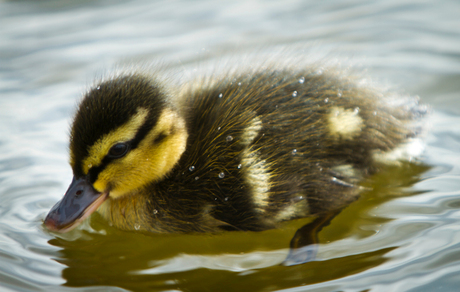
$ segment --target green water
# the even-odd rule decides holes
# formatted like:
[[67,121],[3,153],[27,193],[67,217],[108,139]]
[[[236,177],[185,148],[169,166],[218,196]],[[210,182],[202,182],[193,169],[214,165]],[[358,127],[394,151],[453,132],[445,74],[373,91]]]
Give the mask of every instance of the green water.
[[[335,218],[331,224],[320,233],[320,240],[323,244],[319,250],[317,261],[297,266],[287,267],[281,265],[287,254],[289,242],[296,230],[310,220],[305,219],[288,222],[280,229],[261,232],[230,232],[214,235],[193,234],[183,235],[158,235],[124,232],[108,226],[100,216],[92,216],[91,227],[87,226],[78,231],[51,239],[48,243],[61,249],[53,258],[65,266],[62,275],[69,287],[85,287],[95,285],[117,286],[136,291],[166,290],[173,289],[189,291],[258,291],[275,290],[324,282],[356,274],[371,269],[391,260],[391,254],[405,239],[384,227],[392,220],[372,214],[384,203],[398,197],[416,196],[416,192],[408,192],[406,188],[425,168],[407,164],[403,169],[391,169],[366,182],[375,189],[363,194],[360,199]],[[423,226],[399,226],[417,232]],[[384,237],[378,233],[385,233]]]
[[[264,1],[42,1],[0,1],[0,291],[344,291],[458,291],[460,268],[460,168],[460,98],[460,3],[453,1],[422,2],[416,1]],[[61,198],[72,178],[67,155],[68,128],[77,101],[93,79],[120,63],[169,63],[178,78],[189,78],[196,68],[211,66],[229,54],[237,57],[249,53],[280,51],[284,49],[301,58],[324,58],[346,67],[350,65],[363,74],[403,92],[420,96],[422,102],[431,105],[431,113],[427,122],[426,151],[421,159],[425,164],[407,164],[400,168],[390,168],[362,183],[371,189],[337,216],[319,235],[320,243],[316,260],[302,265],[287,267],[280,265],[287,255],[289,243],[296,230],[311,219],[288,222],[279,229],[262,232],[231,232],[220,234],[156,235],[116,230],[96,214],[76,230],[63,235],[49,232],[41,225],[49,209]]]

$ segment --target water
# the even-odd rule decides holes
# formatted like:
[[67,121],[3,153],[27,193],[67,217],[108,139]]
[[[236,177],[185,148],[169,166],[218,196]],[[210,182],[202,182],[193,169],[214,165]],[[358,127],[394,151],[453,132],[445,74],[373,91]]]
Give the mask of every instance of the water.
[[[455,1],[353,1],[346,4],[338,1],[63,1],[1,1],[0,7],[0,290],[5,291],[270,291],[458,291],[460,269],[460,179],[460,129],[460,81],[460,3]],[[381,82],[420,96],[423,102],[431,104],[430,128],[424,160],[428,167],[408,165],[401,169],[390,169],[364,183],[374,188],[345,210],[320,233],[321,242],[317,261],[293,267],[279,266],[286,255],[289,239],[306,220],[289,221],[283,228],[262,232],[232,232],[219,235],[150,235],[116,230],[96,215],[76,230],[64,235],[51,234],[43,228],[42,222],[47,212],[65,191],[72,175],[67,162],[67,142],[68,128],[75,105],[86,85],[118,64],[161,61],[182,72],[193,71],[195,65],[229,54],[237,55],[259,50],[279,50],[284,47],[296,49],[301,56],[324,54],[337,63],[350,64]]]

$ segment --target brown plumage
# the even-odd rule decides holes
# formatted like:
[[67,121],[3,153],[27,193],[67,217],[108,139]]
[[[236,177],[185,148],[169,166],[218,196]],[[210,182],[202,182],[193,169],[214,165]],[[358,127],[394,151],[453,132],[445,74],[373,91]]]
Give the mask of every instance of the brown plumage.
[[378,170],[380,163],[397,163],[396,153],[412,155],[406,151],[397,151],[414,144],[419,130],[416,123],[427,110],[413,98],[396,96],[369,86],[362,86],[356,80],[342,76],[331,69],[297,69],[287,66],[270,66],[216,77],[198,78],[191,83],[182,84],[180,90],[173,90],[153,77],[142,73],[126,73],[101,82],[89,90],[81,103],[74,120],[70,145],[71,164],[75,178],[64,199],[51,210],[44,223],[52,230],[67,231],[97,208],[105,218],[119,228],[157,232],[215,232],[221,230],[262,230],[276,227],[279,222],[290,219],[333,212],[354,201],[360,192],[359,181]]

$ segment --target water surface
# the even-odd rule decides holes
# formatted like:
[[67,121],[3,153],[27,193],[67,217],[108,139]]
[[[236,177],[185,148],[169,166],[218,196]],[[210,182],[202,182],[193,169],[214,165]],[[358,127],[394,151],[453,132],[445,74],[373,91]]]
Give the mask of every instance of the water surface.
[[[372,1],[252,1],[54,1],[0,1],[0,286],[2,291],[346,291],[456,291],[460,283],[459,183],[460,109],[460,3],[453,1]],[[408,164],[399,169],[389,169],[363,183],[373,188],[347,208],[320,233],[321,243],[316,261],[293,267],[280,266],[288,251],[287,247],[293,234],[307,219],[288,222],[281,229],[262,232],[234,232],[217,235],[153,235],[119,231],[109,226],[97,214],[75,231],[63,235],[53,234],[43,228],[42,221],[53,204],[60,199],[72,177],[67,161],[67,139],[69,123],[77,101],[93,79],[120,63],[160,62],[171,67],[178,78],[189,76],[196,66],[203,66],[230,54],[236,56],[254,52],[280,51],[284,48],[297,52],[299,58],[315,58],[319,55],[345,65],[352,64],[358,71],[400,91],[420,96],[422,101],[432,106],[424,165]]]

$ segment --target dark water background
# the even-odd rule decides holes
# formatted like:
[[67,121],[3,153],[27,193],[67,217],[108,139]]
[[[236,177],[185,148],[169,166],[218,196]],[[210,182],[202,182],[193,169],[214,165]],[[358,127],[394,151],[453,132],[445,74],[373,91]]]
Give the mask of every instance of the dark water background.
[[[460,1],[202,1],[69,1],[0,1],[0,291],[9,291],[268,291],[457,291],[460,284],[460,169]],[[390,84],[401,91],[420,96],[422,101],[432,106],[426,152],[423,158],[429,169],[415,165],[407,165],[401,169],[390,169],[364,182],[373,188],[339,215],[320,235],[321,243],[317,261],[294,267],[279,266],[286,255],[290,238],[305,221],[300,220],[287,223],[283,228],[259,233],[237,232],[214,235],[148,235],[119,231],[109,226],[96,214],[79,229],[64,235],[51,234],[43,228],[42,222],[48,210],[62,195],[71,179],[71,172],[67,162],[67,131],[76,102],[92,79],[119,63],[160,61],[180,71],[193,70],[195,65],[229,54],[236,55],[259,50],[269,51],[293,47],[301,59],[323,54],[354,66],[385,85]]]

